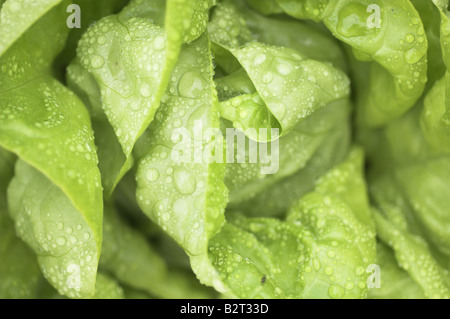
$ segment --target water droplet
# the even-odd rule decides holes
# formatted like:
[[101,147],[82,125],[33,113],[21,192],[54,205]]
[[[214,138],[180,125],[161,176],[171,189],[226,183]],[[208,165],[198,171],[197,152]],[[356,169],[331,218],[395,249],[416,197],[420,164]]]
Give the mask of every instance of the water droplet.
[[59,237],[58,239],[57,237],[56,243],[60,246],[62,246],[66,244],[66,239],[63,237]]
[[309,75],[308,77],[308,81],[313,82],[311,83],[316,83],[316,81],[317,81],[315,76],[313,75]]
[[349,3],[340,10],[339,15],[339,19],[337,25],[337,32],[344,37],[358,37],[363,36],[368,33],[370,29],[367,26],[367,6],[360,3]]
[[169,221],[171,216],[170,215],[170,214],[166,212],[161,215],[163,216],[161,216],[163,221],[165,222]]
[[240,113],[240,117],[243,119],[247,118],[248,116],[248,112],[246,110],[242,110]]
[[154,49],[159,50],[163,50],[166,46],[166,41],[164,37],[165,36],[157,36],[153,42],[153,45]]
[[98,44],[102,45],[106,43],[106,38],[104,36],[100,36],[97,40]]
[[183,122],[182,121],[182,120],[178,118],[174,120],[173,125],[176,129],[177,128],[181,127]]
[[195,175],[191,172],[181,167],[179,167],[174,170],[174,184],[179,193],[184,195],[188,195],[193,194],[196,188],[196,179]]
[[345,289],[341,286],[336,284],[329,286],[328,292],[329,296],[334,299],[338,299],[344,297],[345,295]]
[[148,181],[152,182],[157,181],[160,175],[158,170],[154,168],[150,168],[146,173],[146,177]]
[[10,12],[15,13],[21,10],[22,8],[22,6],[20,2],[16,1],[10,1],[9,4],[10,4],[9,7]]
[[96,69],[101,68],[104,64],[105,62],[103,57],[98,55],[94,55],[91,59],[91,66]]
[[354,287],[354,283],[351,282],[347,282],[345,286],[345,289],[348,290],[352,290]]
[[268,71],[263,75],[262,80],[262,82],[266,84],[270,84],[273,80],[273,76],[272,72]]
[[329,276],[333,274],[334,270],[333,267],[329,266],[326,266],[324,270],[324,273]]
[[415,38],[413,34],[409,33],[405,36],[405,40],[407,43],[411,43],[414,42]]
[[151,89],[150,87],[147,83],[143,83],[140,88],[140,94],[144,97],[150,97],[152,92],[151,93]]
[[200,73],[195,71],[191,71],[185,73],[181,78],[178,84],[178,90],[181,95],[188,98],[197,98],[203,91],[206,85],[205,82],[206,82]]
[[272,107],[271,106],[271,110],[275,117],[280,120],[283,119],[286,113],[286,106],[281,102]]
[[404,57],[405,61],[409,64],[414,64],[420,61],[424,55],[415,48],[412,48],[404,53]]
[[266,55],[263,53],[258,54],[254,59],[253,62],[255,66],[257,66],[263,63],[266,59]]
[[286,63],[279,63],[277,66],[277,71],[282,75],[287,75],[291,73],[293,69],[293,68],[290,64]]

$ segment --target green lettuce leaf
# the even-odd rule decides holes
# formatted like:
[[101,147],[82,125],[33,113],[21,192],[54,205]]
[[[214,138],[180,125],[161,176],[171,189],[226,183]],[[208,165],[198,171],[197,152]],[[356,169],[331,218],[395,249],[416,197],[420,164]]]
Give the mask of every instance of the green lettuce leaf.
[[7,208],[6,193],[7,186],[13,176],[14,165],[15,157],[10,153],[0,147],[0,261],[0,298],[3,299],[31,299],[36,297],[39,280],[42,276],[35,256],[31,249],[20,239],[17,237],[13,223],[8,214]]
[[[351,48],[355,56],[359,61],[370,62],[365,68],[358,67],[357,72],[364,74],[356,80],[357,90],[357,124],[364,127],[379,127],[402,115],[408,110],[413,107],[423,93],[427,77],[427,38],[419,15],[409,0],[393,1],[386,0],[368,1],[347,0],[343,1],[276,0],[287,14],[300,19],[310,19],[323,22],[333,35]],[[371,16],[377,13],[379,9],[379,16]]]
[[37,21],[53,8],[59,4],[63,0],[42,0],[38,1],[30,0],[7,0],[0,3],[0,34],[2,35],[0,39],[0,57],[6,52],[11,45],[15,42]]
[[[237,9],[229,2],[217,8],[208,29],[211,33],[212,41],[231,53],[245,72],[238,69],[226,77],[217,80],[219,97],[222,101],[220,110],[222,117],[232,122],[234,127],[244,132],[252,139],[264,141],[278,138],[269,135],[265,138],[259,135],[259,128],[276,128],[280,130],[279,136],[285,136],[300,122],[316,111],[335,101],[349,96],[349,81],[345,74],[327,64],[311,59],[300,51],[285,47],[252,41],[246,42],[247,35],[239,39],[239,34],[234,34],[235,23],[229,23],[234,19],[239,19],[235,15]],[[248,83],[247,76],[253,85],[243,85],[249,89],[240,92],[233,89],[236,83]],[[245,24],[239,30],[245,35]],[[232,35],[230,37],[221,35]]]
[[[215,2],[170,0],[166,2],[147,1],[132,1],[118,14],[105,17],[92,26],[83,35],[78,45],[77,56],[69,76],[70,83],[75,84],[79,95],[86,95],[99,104],[112,128],[123,153],[119,154],[117,145],[112,146],[114,157],[109,150],[100,150],[102,172],[108,176],[105,184],[107,194],[111,194],[118,182],[133,164],[132,151],[136,142],[153,120],[168,83],[169,77],[176,62],[182,43],[194,40],[205,30],[210,8]],[[98,133],[101,149],[115,143],[111,135],[112,131],[107,129],[104,117],[100,114]],[[92,75],[88,84],[84,81]],[[107,145],[103,145],[105,140],[111,141]]]
[[[127,298],[125,296],[125,288],[121,286],[116,279],[109,274],[101,271],[97,272],[97,278],[95,286],[95,294],[91,297],[83,299],[91,299],[95,300],[102,299],[114,299],[114,300]],[[68,299],[68,297],[61,294],[50,285],[43,282],[38,289],[37,298],[42,299]]]
[[227,215],[228,222],[220,233],[211,240],[210,249],[210,258],[219,271],[223,281],[231,287],[234,295],[243,298],[362,298],[367,296],[367,277],[366,269],[375,259],[375,229],[370,213],[364,180],[362,176],[363,153],[359,148],[351,152],[346,161],[320,178],[313,191],[305,195],[290,207],[287,217],[283,220],[257,217],[247,218],[239,214]]
[[[2,73],[0,80],[0,145],[19,156],[16,175],[8,190],[9,213],[13,216],[16,229],[21,238],[30,245],[38,256],[39,264],[46,277],[58,289],[71,297],[82,297],[94,294],[96,267],[100,253],[102,234],[102,214],[103,206],[101,180],[97,165],[97,157],[89,115],[81,101],[73,93],[51,76],[51,63],[63,47],[68,31],[65,21],[65,2],[52,10],[29,29],[0,59],[0,69]],[[77,246],[81,251],[84,245],[81,240],[86,233],[91,237],[84,249],[83,255],[91,257],[88,266],[72,249],[72,254],[68,254],[66,259],[59,254],[70,245],[70,240],[63,234],[58,225],[64,225],[66,214],[74,214],[66,221],[75,224],[67,225],[73,232],[70,236],[80,241]],[[48,237],[56,239],[56,235],[61,235],[67,245],[56,246],[56,242],[49,243]],[[31,194],[23,194],[27,186],[36,190]],[[46,188],[54,197],[46,197],[43,192]],[[49,206],[34,205],[45,201]],[[50,221],[45,218],[46,214],[55,218]],[[76,273],[82,269],[87,269],[83,274]],[[54,27],[48,31],[48,23]],[[41,221],[40,213],[45,217]]]
[[171,299],[198,298],[206,298],[210,297],[207,289],[203,286],[201,286],[194,276],[189,276],[181,271],[176,269],[169,269],[165,260],[162,259],[151,245],[146,237],[136,229],[129,225],[124,218],[123,219],[112,205],[106,205],[104,219],[104,238],[101,257],[100,258],[100,269],[112,274],[118,279],[120,283],[159,298]]
[[[227,200],[227,191],[223,182],[225,163],[220,153],[223,148],[223,138],[219,129],[220,124],[217,103],[217,98],[212,79],[213,71],[208,37],[204,35],[189,45],[184,46],[172,75],[166,95],[162,100],[162,105],[145,139],[146,149],[143,157],[139,161],[136,177],[138,202],[143,211],[181,246],[185,249],[190,259],[194,271],[201,282],[216,287],[220,292],[225,289],[216,278],[216,274],[207,257],[209,239],[219,231],[224,222],[224,211]],[[217,153],[215,159],[210,156],[215,149]]]
[[426,94],[436,81],[442,78],[445,74],[446,70],[442,55],[440,34],[441,24],[440,12],[439,11],[432,1],[411,0],[412,3],[420,15],[425,31],[428,44],[428,59],[427,82],[424,94]]
[[447,125],[450,125],[450,13],[448,9],[449,5],[447,1],[441,0],[433,0],[433,3],[436,5],[440,12],[441,20],[440,36],[442,49],[443,59],[447,69],[446,74],[446,95],[445,100],[446,112],[444,120]]
[[[320,176],[344,158],[348,150],[347,144],[350,138],[348,130],[350,109],[348,100],[343,99],[333,103],[322,109],[315,112],[299,124],[288,134],[277,141],[279,150],[271,153],[268,160],[258,154],[256,163],[250,162],[251,146],[252,141],[246,137],[246,157],[243,163],[238,162],[237,153],[233,164],[227,165],[226,171],[225,182],[230,191],[229,206],[233,209],[244,209],[248,213],[254,212],[258,214],[278,213],[279,209],[270,209],[280,198],[285,209],[293,202],[286,199],[286,195],[292,195],[292,199],[298,199],[302,193],[296,191],[305,188],[310,191],[313,183],[308,183],[307,172],[316,171],[320,166]],[[290,178],[295,179],[294,175],[300,175],[294,186],[295,191],[276,193],[275,189],[281,185],[283,181]],[[331,157],[323,155],[327,148],[331,148],[335,155]],[[314,157],[320,157],[321,165],[312,164]],[[266,145],[260,142],[257,147],[274,147],[273,142]],[[335,149],[335,145],[340,145],[343,156]],[[322,152],[321,156],[315,155]],[[240,145],[236,143],[236,148]]]
[[421,287],[416,283],[406,271],[399,266],[392,249],[381,241],[377,241],[377,251],[376,264],[379,265],[381,272],[381,280],[379,288],[370,289],[368,297],[371,299],[424,299],[426,298]]
[[[450,253],[448,228],[450,224],[450,220],[446,212],[445,199],[449,192],[448,182],[450,179],[448,175],[449,169],[449,130],[442,120],[445,113],[445,77],[435,84],[424,99],[423,103],[419,103],[410,113],[381,130],[362,134],[369,156],[371,169],[369,170],[368,179],[377,197],[377,202],[384,201],[398,206],[401,198],[400,209],[404,210],[407,219],[413,226],[414,231],[427,239],[434,248],[446,255]],[[390,188],[390,192],[382,191]],[[404,144],[406,138],[409,142]]]
[[100,251],[98,244],[101,240],[101,230],[95,229],[75,207],[64,192],[41,173],[20,159],[16,166],[15,176],[8,189],[9,212],[14,220],[17,233],[33,250],[37,255],[39,265],[43,274],[52,285],[60,294],[75,298],[82,298],[94,294],[98,260]]
[[282,10],[276,2],[271,0],[246,0],[247,3],[255,10],[263,14],[267,15],[274,14],[278,14],[283,12]]
[[450,277],[447,269],[441,267],[430,251],[427,244],[422,238],[413,235],[406,230],[399,227],[389,221],[379,212],[375,212],[374,215],[377,227],[377,233],[380,238],[394,250],[395,256],[402,268],[408,272],[415,282],[422,288],[424,295],[428,298],[436,299],[449,298],[450,294]]

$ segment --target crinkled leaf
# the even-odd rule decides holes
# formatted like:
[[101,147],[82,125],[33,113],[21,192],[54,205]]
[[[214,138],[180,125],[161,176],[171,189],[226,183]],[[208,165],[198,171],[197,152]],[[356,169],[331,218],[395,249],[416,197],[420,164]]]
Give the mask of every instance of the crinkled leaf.
[[[365,76],[357,81],[358,106],[357,111],[359,125],[373,127],[381,126],[402,115],[414,105],[420,97],[425,87],[427,70],[427,42],[424,29],[418,13],[409,0],[393,1],[388,0],[366,1],[348,0],[344,1],[276,0],[287,14],[302,19],[311,19],[317,21],[322,21],[337,38],[351,47],[358,60],[371,62],[367,68]],[[374,16],[378,8],[379,16]]]
[[232,288],[234,294],[242,298],[361,298],[367,295],[367,280],[366,267],[375,260],[375,233],[373,223],[371,219],[362,171],[363,153],[359,150],[354,150],[345,162],[324,175],[317,183],[314,191],[307,194],[291,206],[285,221],[271,218],[248,218],[237,215],[228,217],[229,222],[211,242],[210,249],[210,258],[221,274],[222,280]]
[[379,237],[393,249],[400,266],[408,272],[415,282],[417,282],[423,290],[425,297],[436,299],[444,298],[448,299],[450,295],[450,278],[447,270],[441,267],[436,261],[432,255],[426,243],[423,239],[397,227],[388,220],[379,212],[375,212],[374,215],[377,227],[377,233]]
[[116,137],[114,130],[110,124],[101,107],[102,103],[99,88],[93,76],[77,64],[70,64],[67,69],[67,78],[68,86],[74,91],[87,107],[89,111],[95,136],[95,142],[99,161],[98,165],[102,176],[102,183],[104,190],[104,196],[107,198],[111,196],[117,184],[122,178],[131,168],[134,163],[134,159],[132,155],[127,159]]
[[[320,176],[324,174],[330,169],[343,161],[348,153],[351,141],[350,129],[347,121],[344,121],[328,132],[330,133],[323,137],[323,143],[308,157],[304,158],[306,165],[293,174],[276,181],[273,185],[267,185],[262,189],[255,187],[256,192],[251,192],[252,188],[243,188],[248,197],[244,197],[239,196],[238,188],[230,191],[230,201],[229,208],[243,211],[246,215],[253,216],[284,216],[291,205],[301,197],[313,190],[314,184]],[[227,179],[236,178],[235,176],[227,176]]]
[[[217,108],[217,99],[212,80],[212,64],[208,36],[202,36],[201,38],[184,47],[171,77],[171,81],[159,112],[148,134],[148,151],[138,164],[137,181],[137,194],[138,202],[145,213],[182,246],[190,257],[194,272],[203,283],[216,286],[220,291],[224,289],[215,279],[216,275],[207,258],[207,250],[209,239],[220,230],[224,221],[223,211],[227,200],[227,191],[223,183],[225,168],[223,157],[215,162],[210,158],[212,150],[220,151],[223,147],[223,140],[219,128],[219,116]],[[215,141],[205,135],[209,130],[214,130]],[[181,131],[174,131],[178,127]]]
[[[237,155],[241,153],[236,150],[234,162],[227,167],[225,182],[230,191],[230,201],[229,205],[239,207],[244,202],[253,202],[246,209],[247,213],[254,210],[251,206],[257,207],[261,205],[252,199],[256,196],[265,205],[274,198],[270,190],[274,184],[297,173],[303,169],[308,169],[309,162],[321,148],[328,144],[333,145],[337,142],[332,136],[338,136],[343,143],[349,139],[339,132],[346,131],[348,124],[349,108],[348,101],[343,99],[333,103],[322,109],[315,112],[299,124],[288,134],[277,141],[279,150],[274,149],[275,141],[266,145],[261,142],[257,144],[258,148],[266,147],[273,150],[267,156],[260,156],[258,151],[256,161],[252,162],[249,156],[255,152],[249,146],[256,143],[250,139],[246,138],[246,156],[243,163],[238,162]],[[322,174],[333,165],[324,165]],[[266,200],[260,198],[259,192],[264,192]],[[269,210],[267,206],[260,206],[265,208],[265,215]],[[336,154],[335,159],[341,158]],[[237,142],[235,148],[240,147]],[[342,151],[347,151],[345,146]],[[305,182],[300,184],[309,185]]]
[[99,253],[99,247],[101,232],[94,228],[86,221],[84,216],[76,209],[64,192],[41,173],[20,159],[16,166],[16,174],[8,189],[8,195],[9,211],[15,222],[16,230],[19,235],[36,253],[42,273],[52,285],[63,295],[74,298],[79,298],[91,296],[95,293],[95,282]]
[[[232,14],[234,9],[230,2],[219,7],[208,28],[212,35],[212,40],[230,52],[246,72],[238,70],[217,82],[219,92],[225,92],[219,96],[223,101],[221,105],[221,116],[232,122],[234,127],[245,132],[252,139],[264,141],[264,137],[259,135],[259,128],[280,128],[279,137],[287,134],[300,122],[319,109],[333,102],[349,95],[349,81],[345,74],[329,65],[311,59],[302,53],[289,48],[257,42],[245,42],[246,35],[241,40],[232,32],[236,25],[228,22],[236,19]],[[237,77],[241,82],[248,82],[247,75],[257,91],[251,92],[234,92],[234,83]],[[266,138],[270,140],[279,136],[272,137],[269,133]],[[220,34],[232,34],[230,38],[225,37]],[[245,24],[237,30],[245,30]],[[249,127],[257,130],[248,131]],[[234,96],[230,97],[230,90]],[[246,86],[251,90],[251,86]]]
[[[286,48],[267,45],[260,43],[252,42],[242,47],[231,50],[249,76],[257,91],[258,95],[252,98],[245,96],[238,96],[229,100],[222,102],[221,109],[222,116],[231,121],[235,127],[244,131],[248,128],[256,128],[279,127],[281,136],[286,135],[299,123],[310,115],[334,101],[344,98],[349,95],[349,81],[344,73],[328,65],[307,58],[297,51]],[[272,120],[267,124],[268,112],[280,124],[271,127]],[[255,106],[259,111],[256,117],[252,110]],[[255,117],[249,123],[246,119],[253,115]],[[261,125],[254,125],[256,121],[260,121]],[[260,136],[249,136],[258,140]],[[250,124],[254,126],[242,126]]]
[[445,94],[444,78],[436,83],[424,99],[424,103],[420,103],[404,117],[392,123],[383,130],[369,133],[363,138],[371,163],[368,176],[370,184],[375,185],[380,183],[385,186],[377,186],[377,193],[381,190],[391,188],[391,194],[398,194],[394,196],[387,196],[387,191],[377,197],[394,205],[398,205],[399,198],[406,203],[400,206],[410,223],[415,225],[415,232],[429,240],[430,244],[442,253],[448,255],[450,251],[448,228],[450,224],[445,198],[449,196],[449,168],[448,127],[441,122],[445,112],[444,98]]
[[[70,73],[72,83],[76,83],[81,92],[100,103],[123,151],[123,155],[118,154],[116,145],[113,151],[117,156],[112,158],[108,150],[101,150],[100,154],[104,164],[103,171],[107,172],[112,169],[106,185],[107,193],[111,193],[121,178],[132,165],[131,153],[137,140],[153,120],[183,42],[195,40],[204,30],[212,2],[196,1],[180,1],[156,2],[148,1],[133,1],[118,14],[105,17],[86,31],[79,43],[75,65],[77,65],[91,74],[95,81],[87,88],[84,79],[89,75],[83,75],[83,69]],[[100,148],[105,149],[103,141],[108,140],[114,145],[110,130],[106,127],[106,123],[102,118],[98,127]],[[98,89],[94,88],[96,82]]]
[[[240,0],[228,0],[221,3],[215,10],[210,25],[216,25],[214,15],[220,17],[219,24],[223,29],[218,29],[217,36],[224,35],[233,36],[234,32],[223,32],[235,28],[239,21],[245,21],[245,26],[240,27],[241,30],[247,30],[253,40],[273,45],[287,47],[298,51],[312,59],[333,64],[333,66],[337,67],[345,71],[347,67],[346,57],[342,48],[328,30],[323,30],[316,25],[307,23],[303,21],[284,15],[280,16],[264,16],[248,9]],[[230,27],[225,27],[222,20],[230,20]],[[221,41],[216,41],[219,43],[225,43]]]
[[[0,68],[2,75],[0,82],[0,145],[17,155],[21,159],[18,172],[41,176],[35,181],[44,183],[55,195],[50,205],[43,207],[33,206],[45,198],[40,185],[28,180],[31,176],[17,176],[9,190],[10,203],[10,214],[14,216],[16,228],[22,239],[28,243],[38,255],[52,247],[43,247],[44,242],[35,241],[32,233],[27,234],[24,228],[36,230],[39,236],[53,238],[52,231],[60,232],[56,226],[64,223],[63,213],[65,205],[74,216],[72,221],[80,221],[79,225],[86,226],[77,230],[76,225],[71,226],[74,238],[83,238],[83,233],[89,233],[91,240],[85,251],[91,258],[89,271],[84,274],[83,283],[78,283],[78,276],[73,287],[67,287],[67,279],[71,281],[67,266],[72,272],[82,268],[85,261],[77,259],[68,260],[58,265],[58,258],[50,254],[45,258],[39,258],[40,267],[47,271],[54,270],[53,275],[46,271],[45,276],[59,289],[72,296],[80,297],[94,294],[96,266],[101,246],[102,196],[100,176],[97,166],[97,159],[89,115],[81,101],[69,90],[50,75],[52,61],[61,49],[68,31],[64,16],[64,3],[52,10],[42,19],[32,26],[7,52],[0,60]],[[36,224],[40,218],[32,218],[31,211],[36,215],[53,215],[50,227],[42,229]],[[22,196],[22,187],[29,182],[39,190],[27,197]],[[46,27],[49,23],[54,27],[51,31]],[[79,249],[84,248],[80,241]]]
[[0,4],[0,34],[2,35],[0,38],[0,56],[2,56],[14,42],[15,42],[38,20],[54,7],[58,5],[63,0],[42,0],[38,1],[32,0],[7,0]]
[[412,3],[420,15],[425,31],[428,44],[428,60],[427,81],[425,93],[433,86],[436,81],[442,78],[445,74],[446,70],[442,55],[440,32],[441,24],[440,13],[432,1],[412,0]]
[[377,253],[376,264],[380,267],[381,273],[380,275],[381,279],[380,286],[369,290],[368,298],[372,299],[424,299],[425,297],[422,289],[410,276],[406,271],[399,266],[392,249],[382,242],[378,241],[377,244]]
[[448,82],[446,78],[444,77],[435,84],[426,96],[424,100],[424,107],[421,116],[421,128],[430,148],[436,153],[450,152],[450,128],[446,125],[444,120],[446,116],[446,103],[447,91],[446,87]]

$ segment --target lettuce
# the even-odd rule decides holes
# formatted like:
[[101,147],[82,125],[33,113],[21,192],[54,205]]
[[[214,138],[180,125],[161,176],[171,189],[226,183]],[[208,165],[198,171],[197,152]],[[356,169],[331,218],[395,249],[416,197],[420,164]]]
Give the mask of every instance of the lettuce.
[[446,0],[260,0],[44,0],[0,0],[0,299],[214,299],[218,298],[267,299],[446,299],[450,297],[450,216],[446,202],[450,195],[450,14]]

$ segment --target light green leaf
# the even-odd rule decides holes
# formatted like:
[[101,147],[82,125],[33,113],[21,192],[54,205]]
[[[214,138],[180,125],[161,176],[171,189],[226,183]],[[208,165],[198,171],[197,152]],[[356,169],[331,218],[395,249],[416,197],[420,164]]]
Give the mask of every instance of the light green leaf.
[[[50,75],[52,61],[62,48],[68,31],[64,16],[65,8],[62,4],[52,10],[28,30],[7,52],[0,60],[0,67],[2,71],[0,91],[0,145],[15,154],[21,159],[18,174],[11,185],[9,193],[10,214],[14,217],[15,224],[20,237],[31,246],[36,253],[41,255],[39,259],[40,266],[47,271],[53,268],[54,273],[45,272],[45,275],[57,288],[71,296],[78,297],[90,296],[94,293],[96,267],[100,251],[102,236],[102,214],[103,204],[100,174],[97,167],[97,157],[89,115],[81,101],[74,94]],[[67,287],[67,280],[73,281],[68,272],[83,269],[85,261],[69,258],[58,265],[58,255],[61,249],[43,257],[42,252],[55,247],[43,247],[45,242],[36,241],[33,232],[26,233],[25,228],[34,230],[46,240],[54,231],[61,232],[56,226],[64,224],[63,212],[65,208],[75,215],[69,220],[80,223],[71,227],[77,240],[83,238],[83,233],[89,233],[91,240],[86,246],[85,253],[90,255],[90,267],[79,284],[78,276],[73,287]],[[43,229],[37,224],[40,219],[39,215],[48,213],[54,217],[48,228]],[[38,190],[33,195],[23,196],[21,187],[29,183]],[[47,185],[47,189],[52,191],[54,202],[41,193],[43,185]],[[52,202],[47,206],[42,208],[33,204],[45,200]],[[37,185],[26,176],[27,172],[38,177]],[[83,245],[80,241],[77,249],[82,249]],[[83,225],[82,229],[76,230],[77,225]],[[48,24],[54,26],[50,31]],[[33,205],[28,206],[27,201]]]
[[[247,195],[240,197],[239,188],[230,190],[230,201],[229,208],[243,211],[247,215],[255,217],[260,216],[264,216],[272,217],[285,215],[289,207],[300,198],[312,190],[317,179],[329,170],[343,161],[346,157],[349,151],[351,140],[351,135],[348,121],[344,120],[325,135],[322,144],[308,157],[303,157],[306,162],[303,167],[293,174],[278,180],[272,185],[267,185],[261,190],[259,186],[255,187],[256,192],[249,192],[252,188],[243,187],[243,193]],[[228,178],[237,178],[233,176],[227,177]],[[270,177],[265,174],[266,178]]]
[[440,13],[439,11],[432,1],[412,0],[412,3],[420,15],[425,30],[428,43],[428,61],[427,81],[426,88],[424,93],[426,94],[436,81],[442,78],[445,74],[446,70],[442,55],[440,32],[441,24]]
[[123,289],[116,280],[116,279],[107,274],[102,272],[98,272],[96,282],[96,288],[95,286],[96,291],[92,299],[124,299],[125,295]]
[[[71,83],[78,87],[79,95],[84,95],[100,104],[112,128],[124,153],[120,155],[104,119],[99,120],[98,131],[103,172],[113,171],[105,182],[107,194],[111,194],[118,182],[133,164],[132,151],[136,142],[153,120],[168,82],[172,70],[177,60],[182,42],[195,40],[205,29],[209,11],[214,2],[169,0],[167,3],[147,1],[132,1],[118,14],[105,17],[89,29],[80,40],[77,52],[77,59],[69,74]],[[104,144],[105,139],[111,141],[108,145],[113,145],[113,158]],[[85,80],[88,76],[83,69],[93,76],[88,88]],[[74,70],[77,66],[82,70]]]
[[450,128],[446,125],[444,120],[446,115],[446,103],[447,91],[446,87],[448,82],[445,76],[437,82],[426,96],[424,100],[424,107],[422,111],[420,124],[425,137],[431,149],[436,153],[450,152]]
[[8,189],[8,195],[9,211],[14,220],[17,233],[36,253],[41,271],[48,281],[57,289],[60,294],[73,298],[81,298],[92,296],[95,292],[95,281],[100,250],[99,245],[101,241],[101,230],[93,228],[73,205],[64,192],[41,173],[21,160],[16,164],[16,174]]
[[[244,73],[238,68],[226,77],[217,79],[219,97],[222,101],[221,106],[221,116],[232,122],[234,127],[245,132],[251,139],[265,141],[259,134],[259,128],[279,128],[279,136],[285,136],[300,122],[319,109],[333,102],[349,95],[349,81],[345,74],[329,65],[311,59],[301,52],[289,48],[252,41],[248,41],[249,33],[246,27],[244,18],[239,18],[239,14],[231,2],[226,2],[218,7],[208,28],[214,42],[224,50],[229,51],[246,72]],[[252,83],[255,89],[252,93],[252,85],[244,85],[248,90],[236,91],[236,79],[239,83]],[[219,65],[223,64],[223,51],[219,50],[220,57]],[[235,19],[240,22],[237,35]],[[277,138],[269,135],[265,138],[269,140]],[[231,68],[235,69],[236,63],[231,63]],[[248,128],[256,129],[256,133],[252,130]],[[248,75],[249,80],[245,79]]]
[[5,53],[12,44],[16,41],[38,20],[54,7],[58,5],[63,0],[42,0],[38,1],[32,0],[7,0],[1,4],[0,19],[0,34],[2,35],[0,39],[0,57]]
[[[286,48],[266,45],[261,43],[252,42],[237,49],[230,50],[248,74],[258,93],[260,100],[239,96],[233,99],[223,102],[221,114],[227,116],[234,108],[236,116],[224,117],[233,122],[235,127],[244,131],[247,127],[241,126],[248,123],[243,120],[252,114],[251,109],[255,103],[261,110],[256,118],[263,123],[258,126],[248,126],[255,128],[266,127],[271,124],[265,122],[268,117],[264,105],[279,124],[280,136],[286,135],[299,123],[310,115],[334,101],[344,98],[349,95],[349,81],[344,73],[328,65],[307,58],[297,51]],[[242,113],[249,108],[247,114]],[[250,136],[251,138],[258,139],[257,137]],[[254,119],[249,123],[254,124]],[[250,105],[244,104],[250,102]]]
[[265,15],[276,14],[278,14],[283,12],[282,10],[276,2],[272,0],[246,0],[247,3],[255,10]]
[[[103,299],[125,299],[125,294],[124,287],[121,287],[115,278],[104,272],[100,271],[97,273],[97,277],[95,287],[95,294],[88,298],[83,299],[90,299],[94,300]],[[49,285],[44,282],[40,284],[39,290],[36,298],[43,299],[68,299],[68,297],[60,294],[53,287]]]
[[[230,199],[229,206],[239,209],[245,203],[251,202],[249,205],[245,204],[245,212],[259,211],[260,215],[262,207],[265,215],[271,211],[269,202],[274,202],[276,197],[286,198],[280,194],[273,196],[272,186],[284,179],[294,175],[303,170],[307,170],[311,160],[321,148],[337,144],[344,146],[349,137],[342,133],[347,130],[350,108],[347,100],[343,99],[330,104],[324,108],[317,111],[300,123],[288,134],[277,141],[279,150],[273,150],[267,158],[258,155],[255,163],[250,162],[250,144],[255,142],[247,138],[245,139],[246,147],[246,157],[242,164],[238,162],[237,156],[240,152],[236,152],[234,163],[227,166],[225,182],[230,191]],[[322,174],[343,158],[335,152],[335,163],[326,166],[323,160]],[[298,181],[294,188],[299,189],[303,186],[311,187],[306,178]],[[267,146],[260,142],[257,147],[274,148],[274,142],[268,144]],[[342,147],[344,155],[347,151],[347,147]],[[299,198],[300,194],[295,194],[295,199]],[[331,138],[338,135],[338,139]],[[285,207],[289,206],[288,200]],[[239,144],[235,143],[236,149]],[[265,194],[260,196],[261,191]],[[254,200],[255,196],[259,200]]]
[[377,186],[377,192],[390,187],[392,193],[397,196],[388,196],[386,191],[377,196],[394,205],[398,205],[399,197],[406,203],[400,206],[406,216],[409,223],[414,226],[414,232],[426,238],[430,245],[446,256],[450,253],[448,228],[450,221],[445,204],[450,189],[447,183],[450,179],[448,175],[449,167],[448,129],[442,122],[444,111],[445,82],[443,78],[435,84],[424,99],[424,103],[420,103],[404,117],[392,123],[382,130],[368,133],[363,139],[370,158],[371,168],[368,172],[368,179],[370,184],[384,186]]
[[377,244],[377,255],[376,264],[379,265],[381,272],[380,276],[381,278],[380,287],[369,289],[368,297],[371,299],[424,299],[426,298],[421,287],[415,282],[406,271],[399,266],[392,249],[382,242],[378,241]]
[[433,2],[438,8],[440,12],[441,17],[441,21],[440,36],[442,49],[443,59],[447,69],[446,74],[446,95],[445,99],[446,113],[444,119],[445,123],[450,126],[450,18],[449,5],[447,1],[441,0],[433,0]]
[[311,59],[330,63],[334,66],[346,71],[347,69],[347,59],[342,48],[328,30],[323,30],[317,25],[298,20],[284,15],[280,16],[266,17],[247,9],[241,5],[239,1],[234,1],[235,5],[239,8],[232,13],[236,15],[242,14],[250,31],[254,40],[268,44],[286,47],[297,50]]
[[242,298],[362,298],[367,296],[367,280],[366,267],[375,260],[375,232],[369,209],[362,172],[363,155],[361,150],[354,150],[343,164],[333,169],[322,177],[317,183],[314,191],[307,194],[292,205],[285,220],[269,218],[248,218],[237,215],[228,216],[228,222],[220,233],[212,239],[210,247],[210,258],[219,271],[223,281],[231,287],[234,294]]
[[67,82],[70,89],[74,91],[83,102],[89,111],[95,136],[95,142],[99,161],[98,165],[101,173],[105,199],[109,198],[112,194],[116,186],[125,174],[130,170],[134,163],[134,159],[132,155],[127,159],[117,139],[114,131],[103,111],[100,91],[98,85],[92,75],[77,64],[70,64],[67,69]]
[[132,227],[120,216],[113,206],[106,204],[104,219],[104,238],[100,263],[100,269],[104,270],[114,275],[119,281],[125,285],[148,293],[159,298],[173,299],[194,298],[205,298],[209,297],[205,287],[202,287],[194,277],[184,276],[182,272],[174,269],[169,269],[165,261],[161,258],[150,244],[149,240],[137,230]]
[[423,239],[397,227],[391,223],[379,212],[375,212],[374,216],[376,223],[378,236],[394,250],[396,258],[403,269],[405,269],[410,275],[421,287],[426,297],[436,299],[444,298],[448,299],[450,295],[449,276],[448,271],[440,266],[436,261],[430,252],[427,244]]
[[288,14],[300,19],[312,19],[313,21],[320,22],[326,16],[325,11],[332,1],[328,0],[276,0],[279,6]]
[[[219,127],[219,116],[217,108],[217,99],[212,80],[212,64],[208,37],[205,35],[188,45],[184,46],[177,64],[171,77],[171,81],[155,121],[150,127],[146,141],[148,150],[138,164],[137,181],[137,196],[138,202],[144,212],[176,241],[190,256],[193,269],[201,282],[215,287],[220,291],[225,289],[217,281],[215,271],[210,264],[207,255],[209,239],[219,231],[224,221],[223,213],[227,200],[227,191],[223,183],[225,168],[223,157],[218,154],[223,148],[223,140]],[[216,163],[210,156],[212,149],[217,152]],[[208,132],[215,134],[215,140],[211,140],[211,136],[205,136]]]
[[327,27],[337,38],[351,47],[356,58],[361,61],[370,62],[366,70],[365,76],[357,81],[357,95],[358,102],[357,109],[358,125],[366,127],[379,127],[402,115],[418,101],[425,87],[427,70],[427,41],[421,18],[409,0],[394,1],[386,0],[366,1],[348,0],[342,1],[276,0],[287,14],[302,19],[310,19],[323,22]]
[[16,235],[13,222],[11,221],[7,211],[2,207],[0,207],[0,258],[2,261],[0,264],[0,299],[31,299],[36,298],[37,287],[40,279],[42,277],[35,255],[27,245],[20,239]]

